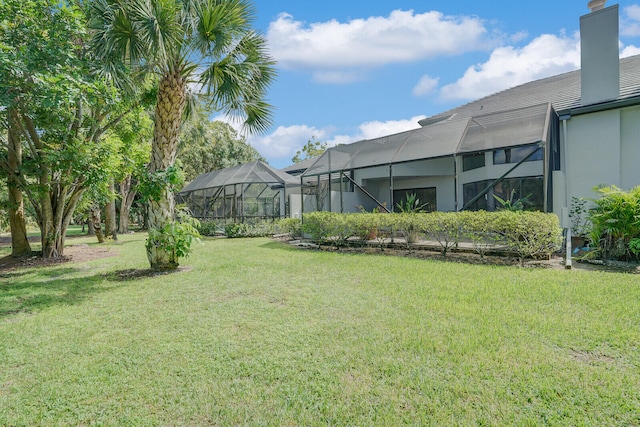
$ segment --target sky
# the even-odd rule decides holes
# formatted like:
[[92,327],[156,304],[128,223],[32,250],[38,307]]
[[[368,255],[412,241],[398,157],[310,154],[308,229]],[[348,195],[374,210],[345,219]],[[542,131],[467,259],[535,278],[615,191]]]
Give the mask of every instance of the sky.
[[[487,95],[527,82],[577,69],[580,63],[579,16],[589,13],[588,0],[487,1],[371,0],[364,1],[344,0],[252,0],[256,11],[255,28],[267,38],[271,56],[277,61],[277,79],[270,88],[267,101],[274,107],[273,126],[266,134],[247,136],[247,140],[273,167],[282,168],[291,164],[291,158],[311,139],[326,142],[330,146],[388,135],[419,127],[417,121]],[[608,1],[605,6],[620,5],[620,57],[640,54],[640,1],[621,1]]]

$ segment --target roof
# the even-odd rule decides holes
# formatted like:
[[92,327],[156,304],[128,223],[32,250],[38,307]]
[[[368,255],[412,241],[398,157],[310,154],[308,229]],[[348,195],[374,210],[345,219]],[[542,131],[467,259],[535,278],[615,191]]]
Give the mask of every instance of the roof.
[[207,173],[200,175],[179,192],[179,194],[201,189],[219,187],[228,185],[254,183],[275,184],[282,184],[288,186],[292,186],[299,185],[299,181],[286,173],[279,171],[260,161],[254,161],[249,163],[239,165]]
[[417,129],[383,137],[330,148],[311,166],[304,172],[304,176],[317,175],[354,169],[434,158],[537,143],[547,139],[551,108],[549,102],[524,108],[490,113],[473,117],[463,117],[453,116],[430,125]]
[[[449,118],[453,115],[457,117],[473,117],[477,115],[498,111],[517,109],[547,102],[551,103],[555,111],[560,112],[581,107],[581,74],[579,70],[566,73],[523,84],[488,96],[422,120],[418,123],[424,126],[442,120]],[[620,59],[620,94],[617,101],[640,97],[640,55]]]
[[319,158],[319,156],[316,156],[296,163],[279,170],[295,176],[301,174]]
[[[581,92],[580,69],[555,76],[520,85],[477,100],[420,121],[422,128],[383,137],[330,148],[302,173],[307,176],[394,163],[433,158],[531,144],[546,141],[552,110],[559,112],[582,108],[580,96]],[[616,105],[620,101],[640,102],[640,55],[620,59],[620,93],[618,99],[595,105],[600,106]]]

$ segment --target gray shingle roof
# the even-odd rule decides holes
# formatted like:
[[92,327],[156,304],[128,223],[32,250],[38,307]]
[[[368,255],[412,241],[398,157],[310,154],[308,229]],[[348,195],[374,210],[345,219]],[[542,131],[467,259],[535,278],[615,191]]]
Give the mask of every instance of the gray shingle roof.
[[[579,70],[574,71],[527,83],[490,95],[420,121],[423,126],[437,121],[446,119],[455,114],[455,117],[472,117],[497,111],[511,110],[550,102],[556,112],[580,107],[581,79]],[[640,55],[620,59],[620,95],[617,100],[624,100],[640,96]]]

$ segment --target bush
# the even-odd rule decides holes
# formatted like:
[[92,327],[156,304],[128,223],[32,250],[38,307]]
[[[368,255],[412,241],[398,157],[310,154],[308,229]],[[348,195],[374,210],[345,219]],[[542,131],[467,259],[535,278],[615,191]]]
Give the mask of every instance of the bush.
[[303,228],[304,233],[311,235],[311,239],[317,244],[330,243],[337,245],[347,244],[349,237],[357,237],[358,244],[362,244],[376,233],[381,249],[386,238],[393,237],[395,231],[401,230],[409,244],[415,243],[422,235],[439,243],[444,256],[463,239],[470,241],[476,251],[483,257],[487,251],[499,247],[516,253],[521,259],[550,257],[560,246],[562,235],[557,216],[538,212],[510,211],[490,212],[480,211],[478,212],[447,212],[384,214],[365,213],[359,214],[345,214],[325,212],[314,212],[304,215]]
[[456,212],[433,212],[424,216],[422,226],[427,238],[437,241],[441,246],[443,256],[446,256],[448,250],[453,247],[458,245],[460,238],[462,225],[460,219],[460,213]]
[[225,225],[225,235],[229,238],[254,237],[260,237],[269,236],[274,234],[275,226],[272,222],[265,221],[254,224],[238,223],[233,223]]
[[284,218],[277,221],[276,228],[279,232],[288,234],[292,237],[300,237],[302,234],[302,222],[300,218]]
[[604,259],[638,259],[637,247],[634,239],[640,238],[640,186],[636,187],[628,192],[622,190],[615,186],[595,188],[601,195],[600,199],[593,200],[596,206],[590,211],[589,217],[593,227],[590,236],[591,242],[596,245]]
[[204,236],[213,236],[224,233],[224,227],[217,222],[212,220],[202,221],[198,227],[199,233]]

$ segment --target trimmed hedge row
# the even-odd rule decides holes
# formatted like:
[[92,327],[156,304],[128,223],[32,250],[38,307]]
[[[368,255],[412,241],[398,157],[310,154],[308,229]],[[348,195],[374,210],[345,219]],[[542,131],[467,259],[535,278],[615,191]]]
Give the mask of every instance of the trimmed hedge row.
[[368,240],[377,239],[381,246],[388,239],[401,235],[409,246],[420,240],[433,240],[440,245],[443,255],[461,242],[469,242],[481,256],[491,250],[501,250],[515,253],[521,258],[546,258],[559,249],[562,241],[562,233],[557,215],[538,212],[524,212],[501,211],[497,212],[475,211],[459,212],[403,213],[386,214],[382,213],[353,213],[345,214],[326,212],[314,212],[303,215],[302,231],[310,236],[315,243],[322,244],[330,243],[337,246],[349,244],[363,244]]

